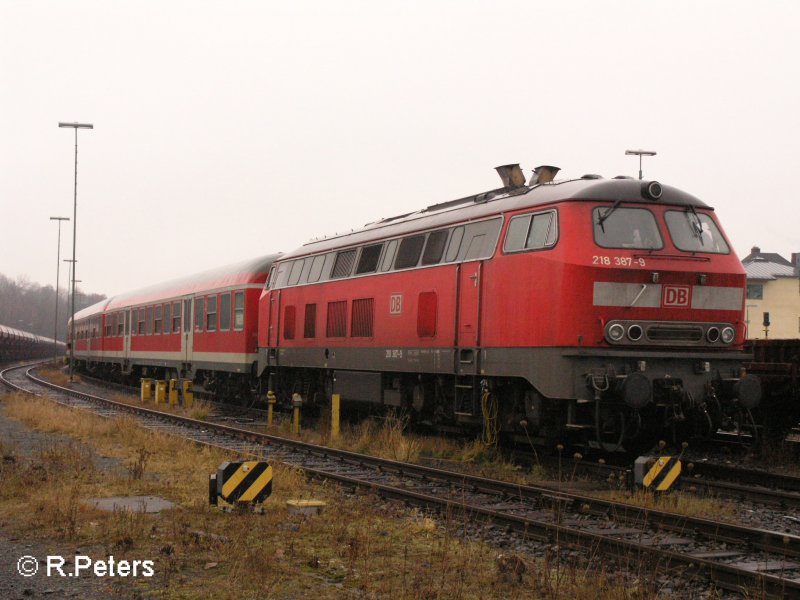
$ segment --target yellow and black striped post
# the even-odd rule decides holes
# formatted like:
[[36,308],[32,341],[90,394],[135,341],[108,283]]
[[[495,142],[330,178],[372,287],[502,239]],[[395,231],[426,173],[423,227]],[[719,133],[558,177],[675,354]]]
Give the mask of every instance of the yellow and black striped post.
[[668,491],[680,475],[682,466],[679,457],[675,456],[663,456],[658,457],[643,477],[642,485],[647,489],[651,489],[657,491]]
[[[221,465],[211,481],[216,483],[216,495],[227,503],[234,504],[259,504],[272,493],[272,487],[273,469],[266,461],[236,461],[234,462],[226,462]],[[213,491],[210,500],[214,503]]]

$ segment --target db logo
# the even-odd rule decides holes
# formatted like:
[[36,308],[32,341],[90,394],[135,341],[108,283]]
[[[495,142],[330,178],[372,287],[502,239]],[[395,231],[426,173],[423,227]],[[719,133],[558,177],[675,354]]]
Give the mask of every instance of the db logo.
[[690,303],[690,286],[664,286],[663,289],[662,302],[662,306],[667,307],[689,307]]
[[400,315],[402,312],[402,304],[403,298],[402,294],[392,294],[390,297],[390,308],[389,313],[392,315]]

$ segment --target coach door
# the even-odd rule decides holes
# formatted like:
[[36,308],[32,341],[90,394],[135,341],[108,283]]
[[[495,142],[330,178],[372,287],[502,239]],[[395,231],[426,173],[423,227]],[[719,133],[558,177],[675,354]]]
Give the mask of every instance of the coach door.
[[125,311],[124,316],[125,321],[124,326],[123,355],[123,368],[127,372],[131,353],[131,343],[132,311],[129,309]]
[[192,310],[193,306],[193,298],[183,298],[182,340],[182,353],[185,370],[189,370],[189,366],[193,359],[193,314]]
[[480,301],[481,297],[483,261],[474,261],[460,264],[458,272],[457,342],[456,364],[458,373],[465,375],[479,373],[480,319]]

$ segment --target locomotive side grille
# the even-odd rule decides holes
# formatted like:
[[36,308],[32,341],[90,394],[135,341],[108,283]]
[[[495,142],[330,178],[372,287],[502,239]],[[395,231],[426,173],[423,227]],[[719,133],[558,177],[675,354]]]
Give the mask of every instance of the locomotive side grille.
[[647,328],[646,333],[647,339],[654,342],[673,342],[677,341],[694,342],[698,342],[702,340],[704,335],[702,327],[686,326],[654,325]]
[[353,300],[352,311],[351,337],[373,337],[374,307],[374,299],[371,298]]
[[306,304],[305,309],[304,332],[304,338],[312,338],[316,337],[316,304]]
[[347,307],[347,301],[328,302],[328,308],[326,334],[327,337],[346,337],[346,331]]

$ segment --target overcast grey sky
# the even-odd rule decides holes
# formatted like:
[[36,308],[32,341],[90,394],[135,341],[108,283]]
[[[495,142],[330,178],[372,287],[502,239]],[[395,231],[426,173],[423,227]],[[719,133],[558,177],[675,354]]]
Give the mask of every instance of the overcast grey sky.
[[[72,216],[74,136],[57,121],[91,121],[96,129],[79,133],[78,198],[78,277],[84,290],[111,294],[265,253],[290,250],[309,239],[498,186],[493,166],[519,161],[526,170],[543,163],[561,166],[561,176],[637,174],[637,159],[623,155],[626,148],[647,148],[659,153],[644,163],[645,177],[682,188],[713,205],[741,258],[754,246],[786,256],[800,250],[800,208],[795,175],[800,154],[799,1],[511,1],[331,1],[119,2],[0,0],[0,273],[52,285],[55,279],[56,225],[48,216]],[[62,259],[71,255],[71,225],[62,232]]]

